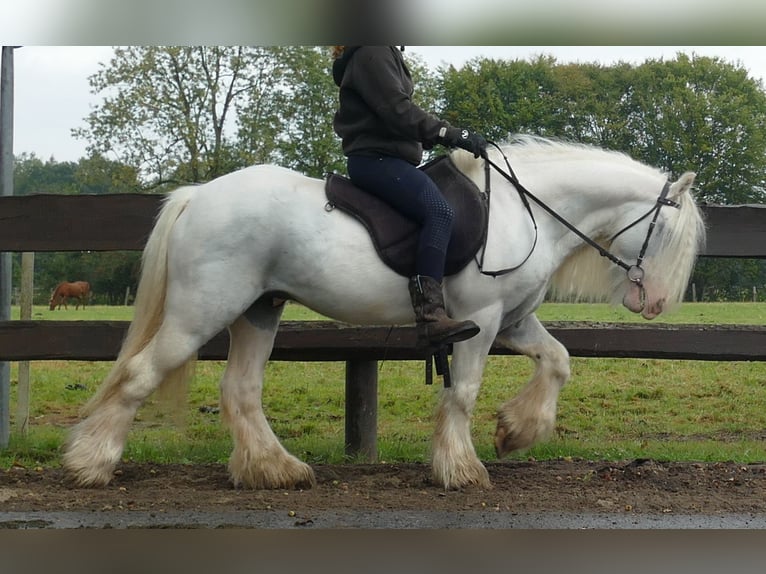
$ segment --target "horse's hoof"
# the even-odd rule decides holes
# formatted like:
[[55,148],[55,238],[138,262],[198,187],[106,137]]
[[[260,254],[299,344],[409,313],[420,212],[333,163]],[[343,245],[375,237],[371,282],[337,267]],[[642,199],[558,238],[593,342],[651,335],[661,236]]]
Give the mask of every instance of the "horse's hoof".
[[456,468],[441,468],[437,465],[434,465],[432,471],[432,479],[435,485],[443,488],[446,490],[456,490],[468,487],[475,487],[480,489],[489,490],[492,486],[487,469],[478,459],[476,463],[468,466],[464,465]]
[[230,463],[229,469],[231,481],[235,488],[245,488],[257,490],[283,489],[288,490],[312,488],[316,486],[316,479],[313,469],[308,465],[300,461],[296,461],[291,464],[281,464],[270,467],[262,462],[246,467],[238,467],[234,464]]
[[66,479],[78,487],[85,488],[98,488],[107,486],[111,481],[114,475],[114,469],[111,465],[98,469],[90,467],[77,466],[67,459],[65,454],[63,465]]
[[527,449],[539,442],[548,438],[552,431],[553,421],[538,419],[525,420],[523,425],[516,417],[499,414],[494,440],[496,455],[501,458],[513,452]]

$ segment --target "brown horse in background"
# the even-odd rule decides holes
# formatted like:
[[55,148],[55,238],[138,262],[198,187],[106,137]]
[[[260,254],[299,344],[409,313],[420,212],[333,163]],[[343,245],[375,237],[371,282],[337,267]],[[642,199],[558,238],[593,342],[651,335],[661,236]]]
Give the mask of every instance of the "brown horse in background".
[[50,311],[60,307],[63,302],[66,311],[67,309],[67,299],[72,298],[76,299],[76,305],[75,309],[78,310],[81,303],[84,307],[89,299],[90,295],[90,284],[85,281],[79,281],[75,282],[62,282],[57,285],[52,294],[49,302],[50,306]]

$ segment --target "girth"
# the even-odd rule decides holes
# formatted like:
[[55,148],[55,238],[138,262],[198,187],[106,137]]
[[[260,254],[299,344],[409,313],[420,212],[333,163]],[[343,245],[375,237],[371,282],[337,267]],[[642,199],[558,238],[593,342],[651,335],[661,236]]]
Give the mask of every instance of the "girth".
[[[409,277],[415,274],[415,260],[420,229],[419,225],[401,214],[379,198],[358,188],[346,177],[332,173],[327,176],[325,188],[329,209],[336,207],[358,219],[369,232],[379,257],[398,274]],[[449,156],[442,156],[420,167],[437,185],[454,211],[455,216],[445,264],[445,275],[455,275],[468,264],[483,244],[486,234],[488,218],[488,197],[464,174],[459,170]]]

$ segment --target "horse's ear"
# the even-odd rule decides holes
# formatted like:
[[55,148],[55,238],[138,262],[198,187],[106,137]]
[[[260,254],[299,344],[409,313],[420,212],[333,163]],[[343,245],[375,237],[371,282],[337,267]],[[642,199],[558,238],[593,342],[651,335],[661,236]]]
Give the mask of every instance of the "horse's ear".
[[670,198],[678,197],[681,195],[690,191],[696,177],[696,173],[692,172],[685,172],[676,182],[672,184],[668,196]]

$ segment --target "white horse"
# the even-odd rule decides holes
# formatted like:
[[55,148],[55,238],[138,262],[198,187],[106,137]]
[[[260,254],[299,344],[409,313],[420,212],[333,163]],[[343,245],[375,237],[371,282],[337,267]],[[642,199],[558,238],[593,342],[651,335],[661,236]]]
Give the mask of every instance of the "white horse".
[[[72,429],[62,458],[66,471],[80,485],[104,485],[111,480],[137,409],[160,385],[183,380],[200,347],[225,327],[231,339],[227,365],[220,385],[222,414],[234,437],[228,471],[234,484],[254,488],[291,488],[315,484],[313,469],[286,451],[268,424],[261,403],[265,366],[271,353],[282,310],[279,298],[291,298],[326,316],[353,324],[408,324],[414,321],[406,279],[380,261],[364,227],[346,213],[325,210],[324,182],[275,166],[256,166],[232,173],[200,186],[176,189],[166,200],[145,249],[134,318],[113,369],[85,409],[85,418]],[[523,262],[515,271],[495,278],[481,273],[475,262],[445,280],[445,296],[451,317],[474,320],[482,329],[477,336],[454,345],[451,369],[452,385],[442,391],[436,416],[431,456],[433,481],[442,487],[491,486],[487,470],[477,456],[470,436],[471,419],[489,349],[495,341],[531,358],[537,369],[520,393],[499,408],[495,443],[498,456],[529,447],[548,436],[554,426],[559,391],[570,376],[569,353],[542,325],[534,314],[547,292],[585,299],[611,299],[650,320],[682,298],[706,230],[690,192],[696,174],[686,173],[668,187],[666,174],[617,153],[576,145],[524,138],[504,148],[519,179],[528,190],[619,259],[634,265],[643,247],[643,279],[632,278],[533,202],[535,233],[511,183],[492,170],[490,232],[484,261]],[[458,150],[452,154],[457,166],[483,190],[485,179],[484,162]],[[657,200],[663,188],[672,205],[661,209]],[[489,158],[502,164],[502,155],[492,150]],[[652,235],[650,216],[658,211]]]

